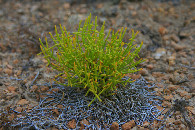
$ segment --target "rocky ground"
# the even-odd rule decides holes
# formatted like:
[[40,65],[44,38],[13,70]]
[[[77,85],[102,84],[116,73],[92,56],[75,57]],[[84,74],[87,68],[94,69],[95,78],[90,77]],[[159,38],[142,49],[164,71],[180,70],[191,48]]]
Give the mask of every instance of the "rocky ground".
[[[83,1],[43,0],[45,1],[31,0],[18,0],[14,1],[8,0],[0,0],[0,128],[5,129],[9,127],[16,118],[24,116],[20,113],[24,111],[30,111],[39,104],[39,99],[43,98],[41,93],[49,93],[50,88],[45,85],[40,86],[36,84],[52,83],[52,79],[56,73],[49,68],[45,67],[46,63],[42,56],[35,55],[40,51],[38,38],[44,39],[45,36],[49,37],[48,32],[54,32],[54,26],[61,24],[66,27],[69,32],[75,31],[78,26],[79,21],[84,19],[91,13],[93,17],[98,16],[98,24],[101,25],[105,20],[106,32],[111,28],[117,30],[122,27],[127,27],[130,32],[132,28],[140,32],[135,43],[140,44],[142,40],[144,44],[140,53],[140,57],[148,59],[138,67],[144,68],[139,73],[127,75],[133,79],[138,79],[143,76],[149,82],[157,84],[158,88],[154,88],[158,96],[163,97],[162,106],[158,107],[159,111],[165,109],[159,119],[167,119],[162,122],[155,121],[151,126],[149,122],[144,122],[142,126],[138,125],[131,121],[125,123],[119,127],[125,130],[130,129],[156,129],[161,128],[162,124],[165,124],[164,129],[193,129],[195,120],[194,116],[195,112],[195,60],[195,4],[194,0],[168,1],[147,0],[139,1],[124,0],[118,1],[95,1],[89,0]],[[74,128],[74,119],[68,123],[69,128]],[[131,33],[126,33],[124,41],[127,42]],[[115,121],[110,128],[117,129],[118,125]],[[89,123],[86,119],[84,125]],[[56,115],[58,111],[53,110]],[[169,112],[173,115],[169,117]],[[53,126],[51,129],[58,128]],[[58,90],[52,90],[57,92]]]

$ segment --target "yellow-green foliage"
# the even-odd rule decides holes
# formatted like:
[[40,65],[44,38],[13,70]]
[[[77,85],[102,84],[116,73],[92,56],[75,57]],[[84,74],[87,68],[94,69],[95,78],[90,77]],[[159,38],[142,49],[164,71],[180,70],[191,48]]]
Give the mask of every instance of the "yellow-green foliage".
[[[111,95],[113,91],[117,89],[116,84],[120,83],[124,85],[129,81],[125,81],[121,79],[128,73],[134,73],[140,70],[135,67],[140,63],[144,61],[141,59],[135,62],[135,58],[138,57],[139,59],[138,52],[140,51],[142,44],[137,48],[137,45],[133,45],[134,39],[138,32],[136,34],[132,29],[132,35],[130,39],[129,38],[129,43],[124,43],[122,40],[126,32],[126,28],[120,30],[116,32],[110,30],[107,36],[104,31],[105,26],[103,24],[100,31],[97,30],[97,16],[95,22],[91,22],[91,14],[85,21],[83,27],[81,27],[81,21],[79,25],[78,31],[73,33],[75,35],[71,35],[67,31],[65,27],[60,26],[61,34],[58,33],[55,26],[55,37],[50,33],[51,37],[56,45],[49,47],[48,43],[46,38],[46,43],[45,47],[40,39],[42,53],[44,54],[44,58],[48,61],[48,65],[49,65],[55,70],[61,72],[56,78],[63,75],[62,79],[63,78],[68,80],[68,85],[87,89],[86,97],[89,92],[93,93],[95,96],[93,100],[88,104],[90,105],[96,98],[101,102],[100,95],[106,96]],[[54,53],[54,47],[58,51]],[[126,44],[128,47],[122,47]]]

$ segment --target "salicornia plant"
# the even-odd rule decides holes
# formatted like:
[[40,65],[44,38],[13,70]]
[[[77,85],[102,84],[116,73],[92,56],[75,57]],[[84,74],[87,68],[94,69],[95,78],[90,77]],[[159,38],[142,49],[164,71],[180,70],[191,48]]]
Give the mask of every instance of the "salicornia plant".
[[[140,58],[138,54],[141,48],[142,44],[137,48],[137,45],[133,45],[134,39],[138,32],[136,34],[132,29],[132,36],[129,40],[129,43],[123,43],[123,38],[127,29],[122,29],[115,32],[110,29],[107,36],[104,31],[105,28],[104,23],[99,32],[97,29],[97,17],[95,18],[95,22],[91,22],[91,14],[85,21],[83,26],[81,27],[82,20],[80,22],[78,30],[71,35],[65,28],[60,25],[61,34],[58,33],[55,26],[55,35],[50,34],[54,42],[53,46],[49,47],[48,43],[46,38],[46,45],[43,44],[41,40],[40,40],[42,53],[44,54],[44,58],[48,61],[48,65],[49,65],[55,70],[57,70],[61,73],[54,78],[61,77],[68,80],[68,86],[74,86],[82,88],[87,90],[86,95],[87,96],[89,92],[93,93],[95,97],[89,104],[90,105],[96,98],[101,102],[100,95],[105,97],[110,95],[117,89],[116,85],[119,83],[125,85],[129,81],[122,80],[125,74],[132,73],[139,71],[136,67],[139,63],[143,62],[142,58],[137,61],[135,59],[136,57]],[[123,47],[126,44],[127,47]]]

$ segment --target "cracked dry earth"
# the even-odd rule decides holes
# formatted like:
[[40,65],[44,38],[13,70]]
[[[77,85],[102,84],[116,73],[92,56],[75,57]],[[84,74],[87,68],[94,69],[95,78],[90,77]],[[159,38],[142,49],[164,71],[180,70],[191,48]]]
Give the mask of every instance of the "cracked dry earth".
[[[149,83],[155,83],[158,87],[154,88],[156,95],[163,98],[162,105],[156,108],[163,113],[157,118],[163,121],[155,121],[151,124],[146,121],[141,125],[137,125],[133,120],[120,124],[114,122],[110,125],[110,129],[114,130],[119,128],[125,130],[131,129],[135,130],[148,129],[172,129],[189,130],[194,129],[195,121],[194,115],[195,113],[195,52],[195,2],[192,0],[180,0],[179,2],[150,0],[130,1],[132,0],[110,1],[92,1],[88,0],[84,1],[49,0],[41,1],[33,0],[25,1],[17,0],[13,1],[9,0],[0,0],[0,129],[22,129],[11,125],[16,118],[23,117],[22,112],[26,111],[29,112],[39,104],[39,101],[45,97],[44,93],[58,92],[58,89],[49,87],[45,83],[53,83],[52,79],[57,73],[49,68],[45,67],[46,63],[42,56],[35,55],[40,51],[38,38],[44,39],[45,36],[49,37],[48,32],[54,32],[54,26],[61,24],[65,26],[69,32],[75,31],[78,26],[78,22],[85,19],[90,13],[94,16],[98,16],[98,22],[100,25],[106,20],[105,29],[107,32],[110,28],[117,30],[122,26],[127,27],[130,32],[131,28],[140,32],[135,43],[140,44],[142,40],[144,44],[140,53],[141,58],[148,59],[138,67],[144,68],[138,73],[126,75],[133,79],[137,79],[144,77]],[[70,120],[67,125],[69,129],[76,129],[76,120]],[[79,129],[84,129],[86,125],[90,124],[89,120],[85,119],[81,121]],[[128,41],[130,34],[127,33],[124,38],[125,43]],[[58,129],[55,125],[47,129]],[[54,114],[59,114],[57,110],[52,110]],[[62,107],[59,103],[58,108]]]

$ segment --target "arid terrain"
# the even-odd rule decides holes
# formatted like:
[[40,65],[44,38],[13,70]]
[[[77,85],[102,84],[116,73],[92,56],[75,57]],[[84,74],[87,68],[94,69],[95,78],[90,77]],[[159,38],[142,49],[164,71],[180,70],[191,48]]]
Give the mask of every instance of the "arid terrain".
[[[25,129],[24,125],[28,124],[27,129],[63,129],[67,128],[74,129],[87,129],[87,126],[92,129],[121,129],[126,130],[130,129],[134,130],[153,129],[177,129],[179,130],[194,129],[195,121],[195,34],[195,4],[194,0],[182,0],[178,1],[174,0],[170,1],[164,0],[126,0],[114,1],[108,0],[104,1],[92,0],[35,0],[0,0],[0,129]],[[123,27],[127,27],[127,32],[123,40],[127,42],[131,35],[131,30],[140,31],[134,43],[139,45],[143,40],[143,45],[139,56],[147,60],[137,67],[144,68],[138,73],[126,75],[135,80],[143,78],[150,83],[155,84],[159,87],[154,88],[155,95],[162,98],[162,106],[155,107],[162,112],[157,118],[160,120],[155,120],[151,123],[147,120],[142,122],[142,124],[138,124],[133,119],[126,122],[120,123],[116,121],[106,127],[102,127],[103,125],[98,124],[92,126],[89,117],[81,121],[72,119],[67,115],[67,124],[59,126],[59,123],[53,122],[44,113],[44,109],[38,110],[37,106],[42,107],[41,100],[47,97],[47,94],[59,93],[59,96],[64,96],[61,92],[60,88],[52,88],[53,79],[57,72],[46,66],[47,62],[42,55],[36,55],[41,51],[40,47],[39,38],[43,40],[46,36],[51,43],[48,32],[54,33],[54,27],[60,24],[66,27],[67,31],[72,32],[76,31],[80,20],[84,20],[91,13],[93,19],[97,16],[100,27],[105,20],[105,33],[110,29],[117,30]],[[52,105],[57,107],[50,110],[58,121],[65,105],[54,101]],[[27,117],[34,122],[27,123]],[[55,98],[52,96],[49,102]],[[25,115],[25,121],[22,120]],[[47,128],[45,121],[47,119]],[[24,113],[30,113],[29,115]],[[103,119],[109,119],[106,117]]]

